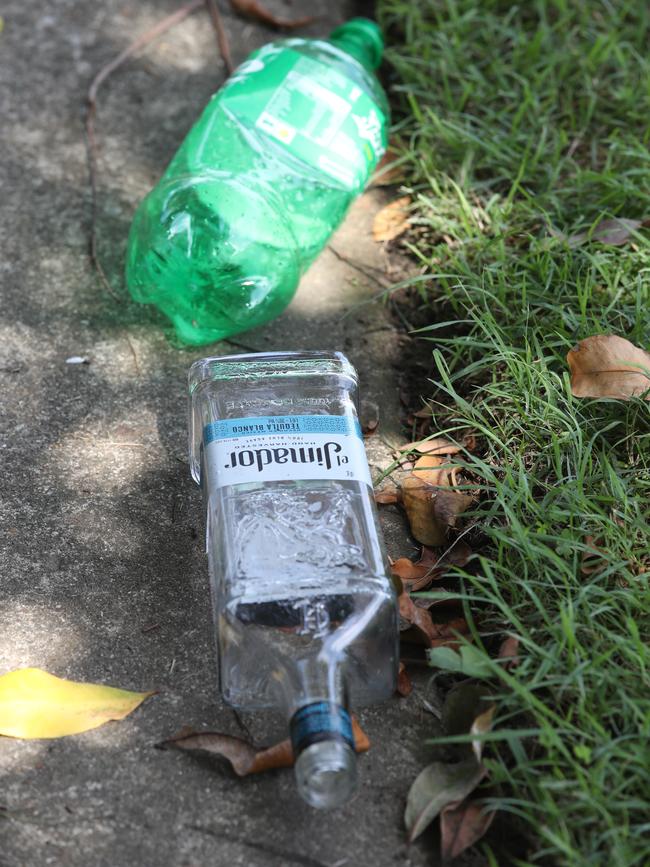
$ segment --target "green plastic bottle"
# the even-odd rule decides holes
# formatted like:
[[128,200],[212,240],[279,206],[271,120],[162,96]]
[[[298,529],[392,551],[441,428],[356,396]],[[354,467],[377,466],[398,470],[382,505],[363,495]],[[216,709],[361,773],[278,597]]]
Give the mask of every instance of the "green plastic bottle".
[[388,112],[386,97],[373,72],[381,61],[383,38],[375,22],[358,17],[335,29],[327,40],[295,38],[274,42],[251,54],[214,96],[187,136],[160,181],[139,205],[130,230],[126,271],[128,288],[136,301],[154,304],[172,320],[179,339],[186,344],[205,344],[257,326],[277,316],[291,300],[300,279],[342,219],[352,200],[360,193],[386,147]]

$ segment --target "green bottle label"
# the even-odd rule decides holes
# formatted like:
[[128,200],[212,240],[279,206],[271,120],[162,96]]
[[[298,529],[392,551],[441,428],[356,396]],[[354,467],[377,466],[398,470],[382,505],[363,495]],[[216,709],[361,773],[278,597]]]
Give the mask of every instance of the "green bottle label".
[[320,170],[351,191],[361,191],[384,151],[386,144],[386,118],[377,105],[358,85],[325,63],[315,60],[287,47],[271,44],[256,52],[235,71],[220,95],[221,106],[235,119],[265,134],[305,163]]

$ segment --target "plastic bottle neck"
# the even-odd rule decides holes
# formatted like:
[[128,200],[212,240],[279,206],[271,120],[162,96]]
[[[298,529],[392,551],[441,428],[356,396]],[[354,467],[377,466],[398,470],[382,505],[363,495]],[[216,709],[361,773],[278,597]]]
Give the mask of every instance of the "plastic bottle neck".
[[291,737],[295,760],[295,773],[298,790],[303,799],[312,806],[323,809],[339,807],[350,798],[356,787],[356,759],[350,714],[340,705],[325,701],[318,701],[303,706],[293,716],[290,723]]
[[359,61],[368,71],[373,72],[380,65],[384,47],[383,37],[380,29],[377,24],[369,19],[361,18],[354,18],[334,30],[327,39],[339,48]]

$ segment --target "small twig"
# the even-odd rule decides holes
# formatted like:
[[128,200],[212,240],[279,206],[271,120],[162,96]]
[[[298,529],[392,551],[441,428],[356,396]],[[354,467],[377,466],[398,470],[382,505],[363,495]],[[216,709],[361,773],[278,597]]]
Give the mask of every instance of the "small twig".
[[270,858],[285,865],[290,864],[302,865],[300,867],[330,867],[326,863],[315,859],[301,853],[284,850],[263,841],[256,841],[242,837],[238,837],[230,834],[221,828],[213,829],[205,826],[185,824],[183,827],[194,832],[211,836],[215,838],[221,843],[230,843],[260,852],[265,856],[263,859],[264,863],[269,863]]
[[128,334],[126,334],[125,338],[131,352],[133,358],[135,371],[137,376],[139,377],[141,372],[135,348]]
[[87,94],[86,107],[85,128],[91,196],[90,257],[93,266],[97,272],[106,291],[116,300],[122,300],[114,291],[99,260],[97,253],[96,228],[97,216],[97,145],[94,126],[97,107],[97,94],[103,82],[131,56],[204,4],[204,0],[192,0],[190,2],[162,20],[139,37],[110,62],[100,69],[92,81]]
[[433,572],[445,558],[450,554],[453,549],[463,537],[469,533],[477,525],[471,524],[464,529],[442,554],[434,564],[429,571]]
[[231,56],[228,37],[224,27],[222,18],[217,5],[216,0],[205,0],[205,4],[209,13],[216,35],[218,47],[226,69],[229,76],[234,70],[234,65]]

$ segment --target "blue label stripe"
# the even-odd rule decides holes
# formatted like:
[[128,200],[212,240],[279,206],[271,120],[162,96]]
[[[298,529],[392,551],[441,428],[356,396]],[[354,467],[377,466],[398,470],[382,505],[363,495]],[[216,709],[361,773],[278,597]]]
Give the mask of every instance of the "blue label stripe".
[[341,706],[330,702],[322,701],[302,707],[295,713],[290,722],[291,738],[295,756],[312,744],[323,740],[336,739],[341,739],[354,749],[354,739],[351,718],[347,711]]
[[358,420],[348,416],[328,415],[291,415],[287,416],[266,416],[226,419],[207,424],[204,428],[204,442],[206,446],[214,440],[242,437],[299,434],[335,434],[362,437],[361,429]]

